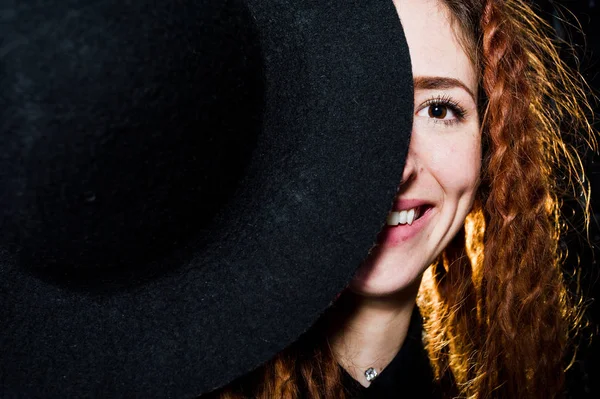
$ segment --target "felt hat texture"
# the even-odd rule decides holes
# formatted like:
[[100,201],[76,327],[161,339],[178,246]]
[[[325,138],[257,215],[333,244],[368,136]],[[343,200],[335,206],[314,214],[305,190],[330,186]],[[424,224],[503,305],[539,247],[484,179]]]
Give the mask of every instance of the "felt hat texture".
[[408,146],[412,120],[412,77],[407,45],[392,1],[190,0],[156,2],[145,0],[18,0],[4,6],[0,34],[0,397],[86,398],[97,397],[192,398],[220,387],[261,365],[307,331],[343,289],[372,246],[396,194]]

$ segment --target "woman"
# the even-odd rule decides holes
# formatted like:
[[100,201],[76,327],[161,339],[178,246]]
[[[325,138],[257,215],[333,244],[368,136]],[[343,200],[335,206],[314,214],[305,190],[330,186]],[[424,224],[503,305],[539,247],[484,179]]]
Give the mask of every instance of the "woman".
[[[579,157],[567,140],[567,135],[592,135],[584,114],[586,104],[583,89],[559,57],[546,26],[527,5],[517,0],[394,0],[410,50],[414,79],[414,121],[408,158],[394,206],[389,215],[387,226],[380,234],[378,244],[336,304],[307,335],[252,374],[218,393],[222,398],[253,397],[265,398],[408,397],[434,396],[488,398],[556,397],[562,393],[567,349],[579,312],[568,295],[560,270],[559,234],[563,232],[559,204],[568,189],[585,189]],[[424,341],[429,361],[420,362],[420,321],[415,304],[424,318]],[[385,375],[386,387],[375,386]],[[400,357],[411,366],[398,366]]]

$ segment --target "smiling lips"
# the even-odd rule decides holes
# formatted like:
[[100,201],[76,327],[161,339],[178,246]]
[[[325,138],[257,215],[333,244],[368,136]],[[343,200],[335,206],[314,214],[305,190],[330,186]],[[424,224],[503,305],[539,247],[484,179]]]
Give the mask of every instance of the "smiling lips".
[[386,222],[387,226],[412,225],[412,223],[425,213],[426,210],[432,206],[426,204],[422,201],[414,200],[402,200],[397,202],[394,211],[389,212]]
[[381,230],[377,237],[377,244],[383,247],[396,247],[416,236],[422,231],[427,224],[431,214],[435,207],[433,203],[420,200],[400,200],[394,203],[394,206],[388,216],[385,226]]

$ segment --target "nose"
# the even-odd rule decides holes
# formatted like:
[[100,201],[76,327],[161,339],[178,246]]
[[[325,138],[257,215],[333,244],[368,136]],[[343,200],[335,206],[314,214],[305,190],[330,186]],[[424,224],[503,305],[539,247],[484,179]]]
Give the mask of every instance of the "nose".
[[402,176],[401,185],[403,185],[407,183],[414,178],[417,170],[417,158],[416,154],[414,150],[413,140],[411,138],[411,141],[406,159],[404,168]]

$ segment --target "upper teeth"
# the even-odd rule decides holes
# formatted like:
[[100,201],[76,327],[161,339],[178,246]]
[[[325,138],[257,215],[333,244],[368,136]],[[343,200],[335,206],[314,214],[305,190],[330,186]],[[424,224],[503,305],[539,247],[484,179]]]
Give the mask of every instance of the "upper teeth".
[[390,212],[387,219],[387,225],[392,226],[396,226],[402,224],[402,225],[407,224],[412,225],[413,221],[418,217],[418,207],[412,208],[407,210],[403,210],[399,212]]

